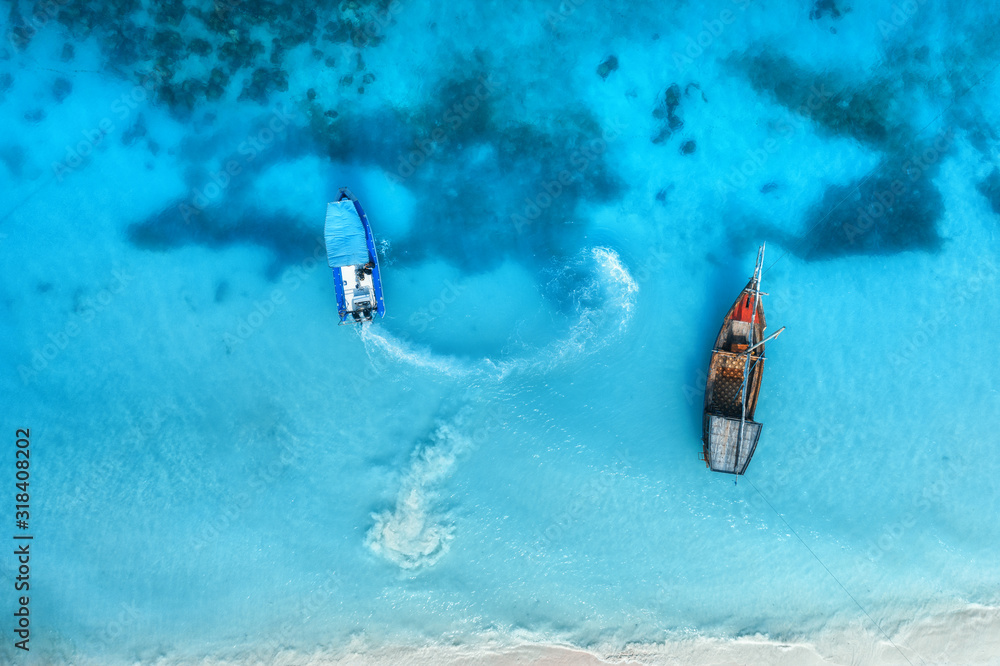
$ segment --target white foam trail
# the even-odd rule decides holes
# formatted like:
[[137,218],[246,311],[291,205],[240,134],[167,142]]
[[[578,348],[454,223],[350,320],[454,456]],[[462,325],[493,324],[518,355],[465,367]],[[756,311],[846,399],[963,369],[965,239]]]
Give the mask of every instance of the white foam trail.
[[431,350],[417,346],[399,339],[380,328],[369,325],[361,325],[360,334],[370,357],[373,350],[377,349],[399,362],[418,368],[454,377],[463,376],[470,373],[471,369],[467,367],[459,360],[452,357],[433,354]]
[[382,238],[378,243],[377,253],[381,259],[380,263],[384,266],[389,266],[395,263],[395,259],[391,252],[391,244],[390,240]]
[[625,314],[619,322],[619,331],[625,331],[631,319],[639,286],[623,264],[618,254],[609,248],[597,247],[592,250],[592,255],[618,290],[620,298],[619,302]]
[[576,358],[598,351],[626,330],[633,315],[639,287],[615,251],[606,247],[596,247],[583,252],[579,258],[563,268],[567,270],[587,269],[594,278],[578,287],[573,295],[576,317],[566,336],[547,345],[530,357],[490,363],[499,373],[498,380],[515,373],[547,371]]
[[495,360],[486,357],[477,364],[452,357],[434,354],[431,350],[399,339],[379,327],[361,326],[361,336],[370,357],[375,363],[373,352],[377,351],[404,364],[452,377],[484,375],[499,381],[514,373],[547,371],[580,356],[594,353],[626,330],[634,312],[639,287],[615,250],[605,247],[587,248],[560,270],[588,274],[592,277],[576,287],[571,296],[574,309],[573,319],[565,336],[548,344],[527,357]]
[[434,564],[445,554],[454,535],[454,527],[445,515],[438,513],[435,506],[437,486],[453,473],[459,455],[471,448],[473,441],[458,432],[458,422],[440,424],[432,434],[428,443],[417,448],[412,455],[410,468],[404,475],[394,509],[372,515],[374,523],[367,536],[367,544],[373,552],[405,569],[413,569]]

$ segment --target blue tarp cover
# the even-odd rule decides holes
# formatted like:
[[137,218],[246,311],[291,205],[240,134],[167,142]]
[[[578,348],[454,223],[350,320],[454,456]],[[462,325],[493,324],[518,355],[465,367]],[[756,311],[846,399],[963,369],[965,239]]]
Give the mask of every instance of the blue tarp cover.
[[352,201],[345,199],[340,201],[328,203],[325,225],[325,239],[329,264],[330,268],[345,266],[350,266],[367,263],[369,258],[364,227]]

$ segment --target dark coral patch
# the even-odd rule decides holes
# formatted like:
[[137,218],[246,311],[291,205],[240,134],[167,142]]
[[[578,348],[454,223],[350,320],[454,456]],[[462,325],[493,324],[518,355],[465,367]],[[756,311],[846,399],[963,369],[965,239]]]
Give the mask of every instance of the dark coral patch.
[[[469,270],[485,270],[511,254],[525,258],[563,256],[575,251],[585,232],[579,207],[587,203],[611,200],[625,187],[611,172],[606,153],[618,134],[613,128],[604,128],[585,112],[573,111],[559,116],[546,127],[504,119],[495,102],[507,93],[503,85],[483,71],[474,69],[440,85],[440,107],[427,109],[413,145],[419,149],[405,152],[392,170],[414,180],[412,187],[420,189],[437,181],[436,195],[428,199],[430,230],[424,229],[393,244],[413,258],[439,253]],[[497,188],[483,188],[485,182],[498,183]],[[461,234],[449,233],[448,229],[463,229]],[[427,167],[418,163],[426,158]]]
[[207,85],[196,79],[189,79],[182,82],[163,82],[158,89],[158,100],[169,106],[172,113],[181,118],[188,118],[200,99],[207,96]]
[[214,303],[220,303],[225,302],[228,298],[230,291],[231,291],[229,281],[223,280],[217,284],[214,296]]
[[420,261],[429,256],[441,256],[470,270],[487,270],[510,255],[530,261],[575,252],[585,232],[581,205],[612,199],[624,188],[607,163],[608,150],[619,134],[614,128],[603,128],[588,113],[574,110],[553,118],[541,118],[538,124],[506,118],[497,102],[511,94],[503,81],[491,75],[488,65],[478,58],[453,77],[440,82],[430,97],[434,102],[405,117],[389,111],[379,117],[359,117],[326,109],[318,103],[323,95],[310,102],[307,121],[314,139],[333,160],[343,162],[359,160],[380,166],[393,182],[404,186],[423,200],[424,222],[419,231],[392,241],[398,263]]
[[147,129],[143,116],[139,115],[134,124],[123,132],[121,138],[122,143],[127,146],[133,145],[137,141],[147,135]]
[[[100,38],[99,42],[105,50],[112,65],[123,68],[132,67],[134,63],[151,59],[172,61],[176,57],[176,53],[172,56],[154,52],[149,34],[151,30],[137,25],[130,21],[124,21],[110,27],[109,31]],[[172,42],[171,47],[176,44]]]
[[597,67],[597,74],[605,81],[612,72],[617,71],[619,64],[616,55],[611,55]]
[[[250,78],[244,98],[263,102],[270,92],[284,90],[283,72],[271,73],[267,82],[262,79],[260,56],[269,52],[270,65],[280,69],[288,50],[303,44],[311,45],[314,57],[325,58],[326,39],[363,48],[380,44],[386,30],[395,20],[390,0],[347,0],[343,2],[293,3],[273,0],[225,1],[208,3],[167,0],[144,4],[137,0],[109,0],[101,4],[70,0],[53,4],[54,17],[75,37],[92,37],[100,47],[110,68],[126,76],[147,69],[151,62],[161,74],[156,97],[177,117],[185,120],[200,103],[221,98],[224,84],[217,80],[205,82],[210,68],[221,69],[231,76],[245,69]],[[26,45],[37,31],[14,2],[9,14],[9,40],[17,49]],[[210,39],[188,36],[191,31],[180,27],[198,21],[213,35]],[[62,59],[67,62],[75,56],[72,43],[63,44]],[[318,17],[333,12],[338,16],[323,29]],[[267,34],[270,47],[251,36]],[[179,71],[185,72],[183,81],[173,79]],[[364,59],[358,53],[359,70]]]
[[185,6],[183,0],[158,0],[154,6],[156,10],[156,19],[158,23],[166,23],[172,26],[178,26],[183,18],[185,13]]
[[810,260],[860,254],[877,254],[917,250],[934,251],[943,243],[935,227],[943,212],[943,200],[931,181],[951,141],[950,134],[941,135],[931,144],[917,140],[917,133],[896,105],[897,83],[890,79],[873,79],[861,84],[847,83],[831,74],[812,72],[785,57],[765,53],[736,60],[755,89],[770,96],[779,104],[809,120],[818,133],[853,139],[885,156],[881,166],[870,174],[847,183],[828,187],[821,201],[805,216],[803,237],[788,239],[789,249]]
[[281,44],[279,39],[275,38],[272,41],[271,52],[269,58],[269,60],[272,65],[279,66],[283,63],[286,49]]
[[[816,20],[828,15],[835,19],[841,18],[842,14],[841,10],[837,7],[836,0],[817,0],[814,4],[809,16],[810,20]],[[845,11],[851,11],[849,9]]]
[[216,100],[222,97],[229,82],[229,76],[225,71],[220,68],[213,68],[206,86],[205,94],[208,100]]
[[674,133],[683,127],[684,123],[677,113],[678,108],[681,102],[681,87],[675,82],[666,90],[660,103],[653,111],[653,117],[664,121],[657,135],[652,139],[653,143],[658,144],[666,142]]
[[989,202],[993,211],[1000,216],[1000,169],[994,168],[987,178],[977,185],[977,189]]
[[73,88],[72,82],[65,78],[60,77],[55,80],[53,85],[52,92],[54,98],[57,103],[62,103],[65,99],[72,92]]
[[152,41],[152,45],[160,54],[172,60],[180,57],[185,47],[184,41],[180,34],[171,30],[164,30],[154,34]]
[[868,145],[881,149],[891,149],[890,140],[898,138],[900,144],[908,143],[910,134],[905,126],[894,126],[891,121],[894,87],[890,81],[871,81],[863,87],[850,86],[832,75],[812,72],[798,65],[786,56],[764,53],[739,59],[736,65],[744,71],[752,87],[759,92],[770,95],[778,103],[831,134],[853,138]]
[[187,46],[189,53],[200,56],[208,56],[212,51],[212,45],[206,40],[199,38],[195,38],[189,42]]
[[27,154],[24,148],[18,145],[10,145],[0,148],[0,160],[9,170],[14,177],[21,177],[25,165],[27,160]]
[[8,72],[0,73],[0,103],[4,100],[7,92],[13,83],[13,76]]
[[249,40],[228,41],[222,46],[218,48],[217,53],[220,61],[227,63],[231,74],[242,68],[248,68],[253,66],[258,56],[264,53],[266,49],[261,41]]
[[7,40],[17,49],[22,49],[26,47],[37,32],[37,28],[26,20],[20,10],[18,3],[14,2],[11,6],[8,16],[7,25]]
[[821,202],[810,211],[805,222],[808,231],[805,236],[789,243],[793,250],[808,260],[827,259],[846,255],[869,254],[886,254],[911,250],[937,250],[943,242],[936,230],[936,223],[944,209],[942,197],[926,176],[914,181],[882,171],[867,179],[860,179],[847,185],[828,188]]
[[249,99],[266,104],[269,94],[273,91],[283,92],[288,90],[288,82],[287,73],[278,68],[258,68],[253,73],[251,77],[245,84],[239,97],[240,101]]
[[684,91],[685,96],[689,97],[694,94],[692,91],[697,91],[698,95],[699,95],[703,102],[708,102],[707,97],[704,92],[701,88],[699,84],[695,82],[691,82],[685,86]]

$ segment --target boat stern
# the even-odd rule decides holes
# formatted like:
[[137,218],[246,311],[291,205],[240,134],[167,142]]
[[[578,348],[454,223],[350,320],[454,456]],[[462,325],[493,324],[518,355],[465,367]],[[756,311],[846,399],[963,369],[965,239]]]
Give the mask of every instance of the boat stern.
[[741,419],[715,414],[707,414],[706,418],[704,455],[706,463],[712,471],[741,475],[744,473],[756,448],[762,427],[760,423],[750,420],[743,421],[741,429]]
[[341,324],[371,322],[374,314],[379,312],[379,303],[373,278],[373,267],[370,263],[351,266],[342,266],[335,271],[337,279],[338,312]]

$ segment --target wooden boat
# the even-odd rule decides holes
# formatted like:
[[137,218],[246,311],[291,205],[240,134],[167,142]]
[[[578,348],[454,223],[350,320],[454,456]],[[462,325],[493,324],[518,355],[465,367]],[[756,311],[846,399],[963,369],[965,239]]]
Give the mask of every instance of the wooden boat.
[[384,316],[385,310],[381,279],[373,236],[367,217],[360,203],[348,188],[340,188],[338,201],[328,203],[324,231],[329,265],[334,276],[340,324],[371,322],[374,314]]
[[753,420],[759,395],[764,361],[764,344],[782,333],[784,326],[770,337],[763,337],[766,324],[761,298],[760,284],[764,250],[763,244],[759,249],[754,274],[726,315],[712,353],[706,386],[703,419],[703,459],[712,471],[743,475],[757,447],[762,425]]

